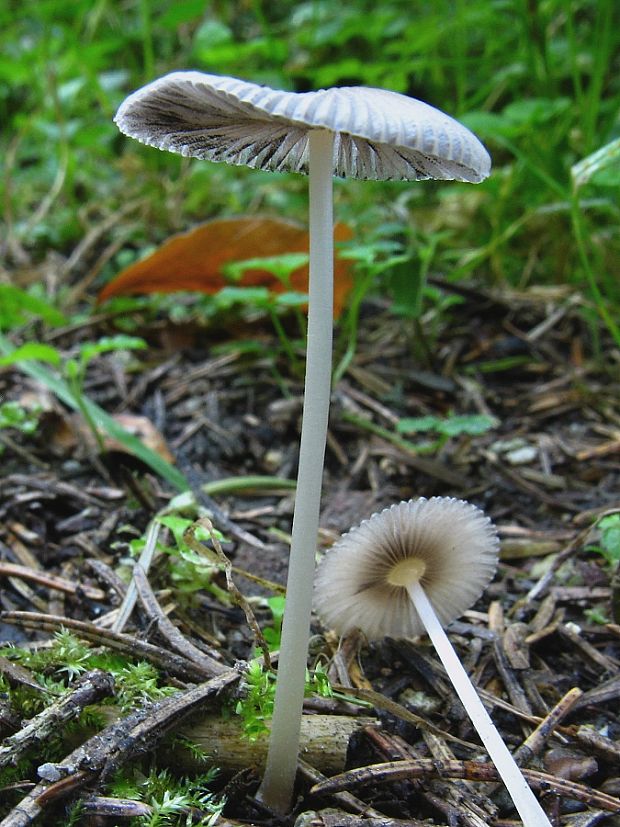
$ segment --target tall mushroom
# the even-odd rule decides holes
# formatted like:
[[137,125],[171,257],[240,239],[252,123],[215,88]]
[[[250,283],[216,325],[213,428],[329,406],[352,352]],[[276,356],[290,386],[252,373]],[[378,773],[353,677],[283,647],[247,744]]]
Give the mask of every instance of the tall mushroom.
[[346,534],[328,551],[318,567],[315,585],[315,606],[325,625],[343,634],[359,627],[370,640],[385,636],[410,637],[427,632],[459,697],[508,790],[525,827],[550,827],[550,823],[485,709],[443,628],[475,602],[495,573],[499,543],[495,528],[481,510],[464,501],[451,498],[434,497],[402,502],[374,515]]
[[289,809],[296,767],[310,623],[312,588],[331,381],[333,280],[333,230],[332,179],[333,175],[386,180],[449,179],[478,183],[490,174],[490,157],[476,137],[459,123],[426,103],[392,92],[366,87],[337,88],[303,93],[279,91],[237,79],[188,71],[169,74],[136,91],[125,100],[114,119],[122,132],[144,143],[187,156],[268,170],[307,173],[309,177],[310,270],[306,373],[298,474],[287,590],[287,605],[283,626],[275,704],[267,766],[260,794],[264,802],[281,813]]

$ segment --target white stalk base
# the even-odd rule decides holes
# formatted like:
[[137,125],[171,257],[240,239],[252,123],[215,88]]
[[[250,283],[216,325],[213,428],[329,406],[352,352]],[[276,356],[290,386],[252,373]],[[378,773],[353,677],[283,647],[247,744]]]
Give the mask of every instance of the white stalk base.
[[432,606],[419,582],[407,586],[408,592],[418,614],[456,691],[478,734],[505,785],[522,820],[524,827],[551,827],[549,820],[525,779],[483,705],[464,668],[436,615]]

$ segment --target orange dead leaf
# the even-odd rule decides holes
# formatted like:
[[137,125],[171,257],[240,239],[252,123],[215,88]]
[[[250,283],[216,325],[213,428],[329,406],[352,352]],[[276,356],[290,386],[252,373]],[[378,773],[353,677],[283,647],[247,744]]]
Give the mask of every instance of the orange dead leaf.
[[[139,439],[146,446],[168,462],[173,463],[175,460],[168,447],[162,435],[155,426],[147,417],[126,413],[118,413],[112,418],[128,432]],[[107,434],[102,434],[105,447],[109,450],[115,450],[127,453],[126,447]]]
[[[223,269],[226,264],[258,257],[271,257],[287,253],[308,252],[308,232],[294,223],[266,217],[241,217],[232,219],[218,219],[207,222],[188,232],[174,236],[168,240],[150,256],[128,267],[104,287],[97,298],[100,303],[115,296],[157,292],[166,293],[189,290],[214,294],[230,283],[225,277]],[[334,275],[334,316],[339,317],[352,286],[351,262],[336,255]],[[286,289],[273,274],[265,270],[254,269],[246,271],[241,282],[241,286],[264,286],[274,293],[281,293]],[[308,292],[308,267],[304,266],[294,271],[291,277],[291,288],[297,291]],[[349,240],[353,234],[346,225],[336,224],[334,232],[335,241]]]

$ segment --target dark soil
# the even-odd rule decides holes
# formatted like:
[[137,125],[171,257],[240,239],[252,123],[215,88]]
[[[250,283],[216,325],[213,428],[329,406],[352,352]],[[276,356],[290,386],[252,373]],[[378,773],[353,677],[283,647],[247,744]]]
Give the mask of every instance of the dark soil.
[[[478,604],[450,627],[451,636],[513,752],[544,719],[547,724],[530,745],[522,766],[543,774],[533,783],[555,825],[620,824],[620,767],[620,620],[613,566],[587,548],[597,542],[596,519],[620,507],[620,355],[608,342],[594,342],[578,301],[560,293],[491,294],[471,288],[458,306],[438,319],[430,312],[420,327],[393,317],[378,302],[366,305],[356,358],[334,391],[327,452],[320,542],[327,548],[339,534],[383,507],[404,499],[437,495],[464,498],[483,508],[499,527],[503,550],[498,575]],[[125,373],[115,356],[100,357],[89,371],[85,392],[109,412],[142,415],[161,436],[160,451],[168,452],[225,538],[224,551],[235,567],[284,585],[293,498],[288,488],[240,490],[233,482],[225,493],[205,494],[202,484],[257,475],[295,479],[302,382],[283,358],[268,355],[277,346],[266,323],[236,328],[234,333],[163,323],[137,332],[150,342],[135,371]],[[174,492],[137,460],[110,443],[102,454],[81,420],[20,372],[0,368],[0,398],[26,401],[36,394],[46,410],[35,438],[9,432],[4,444],[0,482],[0,564],[24,565],[42,577],[37,581],[3,570],[0,591],[4,616],[0,636],[5,642],[46,641],[55,627],[43,614],[108,628],[126,588],[115,572],[131,538],[139,536]],[[352,691],[381,693],[387,701],[371,707],[333,701],[322,705],[328,713],[376,715],[382,727],[363,727],[350,743],[348,768],[394,761],[419,762],[408,779],[378,776],[344,794],[310,795],[312,771],[300,772],[297,816],[314,825],[390,824],[501,825],[520,823],[494,776],[474,782],[470,762],[485,755],[412,723],[391,701],[462,741],[479,743],[427,641],[388,640],[371,646],[347,640],[330,673],[335,683],[350,683]],[[168,563],[160,554],[147,575],[156,599],[183,634],[226,667],[252,656],[254,640],[241,609],[221,603],[213,593],[175,596]],[[492,414],[498,426],[480,435],[459,434],[431,447],[432,434],[397,435],[395,424],[403,417]],[[251,801],[259,777],[248,769],[222,778],[229,803],[223,819],[267,824],[274,818]],[[49,797],[39,823],[62,823],[60,799],[107,794],[98,765]],[[132,613],[124,632],[169,652],[170,641],[145,607]],[[103,315],[90,326],[55,333],[54,344],[63,350],[114,331],[114,320]],[[185,691],[201,680],[159,660],[163,674]],[[234,581],[246,597],[268,596],[270,589],[236,573]],[[81,824],[125,824],[100,805]],[[14,806],[37,782],[36,763],[24,773],[24,790],[10,795]],[[59,575],[76,586],[73,594],[48,587],[46,575]],[[324,659],[330,659],[338,644],[329,635],[316,644]],[[116,762],[145,760],[127,743]],[[155,726],[141,746],[152,751],[162,733]],[[260,624],[271,623],[266,604],[254,601]],[[264,342],[262,356],[242,346],[247,340]],[[13,809],[2,824],[21,825]],[[546,718],[559,703],[557,720]],[[308,715],[322,706],[308,702]],[[215,581],[225,589],[223,573]]]

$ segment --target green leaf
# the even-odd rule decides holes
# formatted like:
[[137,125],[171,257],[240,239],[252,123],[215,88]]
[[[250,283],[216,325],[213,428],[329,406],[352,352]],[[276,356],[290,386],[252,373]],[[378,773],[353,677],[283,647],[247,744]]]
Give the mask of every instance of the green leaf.
[[[127,451],[135,455],[176,489],[184,491],[191,487],[181,472],[127,431],[106,412],[90,399],[83,397],[82,402],[94,423],[123,445]],[[20,369],[46,386],[64,403],[75,410],[79,410],[79,405],[72,391],[66,382],[52,373],[42,365],[29,361],[24,361],[17,363]],[[10,357],[17,350],[11,344],[8,339],[0,334],[0,353]]]
[[[196,520],[178,516],[174,514],[165,514],[157,517],[157,521],[170,529],[179,548],[187,548],[183,535],[186,530],[195,523]],[[196,540],[207,542],[210,538],[209,532],[202,525],[197,525],[194,534]],[[203,565],[207,562],[205,558],[197,554],[197,558]]]
[[268,598],[267,602],[272,613],[275,622],[281,622],[283,618],[285,607],[285,603],[286,599],[284,595],[276,595]]
[[440,432],[445,435],[450,436],[457,436],[463,434],[473,435],[475,436],[483,434],[497,426],[498,422],[495,418],[481,414],[475,415],[465,415],[449,417],[441,425]]
[[620,561],[620,513],[615,513],[603,517],[598,523],[598,527],[601,532],[601,544],[609,562],[616,561]]
[[13,428],[25,434],[30,434],[37,430],[38,423],[39,409],[31,410],[24,409],[17,401],[9,401],[0,405],[0,428]]
[[145,349],[148,346],[142,338],[121,334],[111,337],[103,337],[98,342],[86,343],[80,347],[80,362],[84,366],[96,356],[107,352],[125,350]]
[[441,420],[437,417],[430,415],[422,417],[417,417],[403,418],[397,423],[396,428],[399,433],[404,433],[408,434],[415,433],[422,433],[432,431],[438,431]]
[[308,304],[308,295],[302,292],[290,291],[286,292],[275,296],[275,304],[278,306],[287,308],[294,307],[301,307]]
[[481,414],[472,415],[456,415],[445,418],[436,417],[431,415],[415,418],[403,418],[397,424],[396,429],[401,433],[420,433],[432,431],[448,437],[465,434],[477,436],[483,434],[497,426],[498,422],[495,418]]
[[610,186],[614,186],[620,183],[619,165],[620,161],[620,138],[606,144],[598,150],[592,153],[571,167],[571,175],[575,187],[580,187],[592,179],[597,183]]
[[228,286],[221,289],[214,298],[219,309],[224,310],[229,309],[237,304],[251,305],[255,307],[267,307],[271,305],[271,300],[269,290],[265,287],[244,287]]
[[204,15],[205,11],[205,5],[204,0],[183,0],[183,3],[171,4],[164,13],[159,17],[158,24],[164,28],[169,29],[176,32],[177,28],[181,25],[189,22]]
[[284,285],[288,285],[293,272],[308,263],[310,257],[305,253],[285,253],[280,255],[267,257],[258,257],[226,264],[223,268],[225,275],[233,281],[240,281],[245,273],[249,270],[265,270],[280,280]]
[[38,343],[28,343],[14,349],[11,353],[0,358],[0,365],[18,365],[22,362],[35,360],[48,363],[58,367],[61,361],[60,352],[52,346]]
[[29,315],[38,317],[52,326],[58,326],[66,323],[66,319],[62,313],[45,301],[26,292],[12,285],[1,284],[0,289],[0,329],[9,330],[27,321]]

